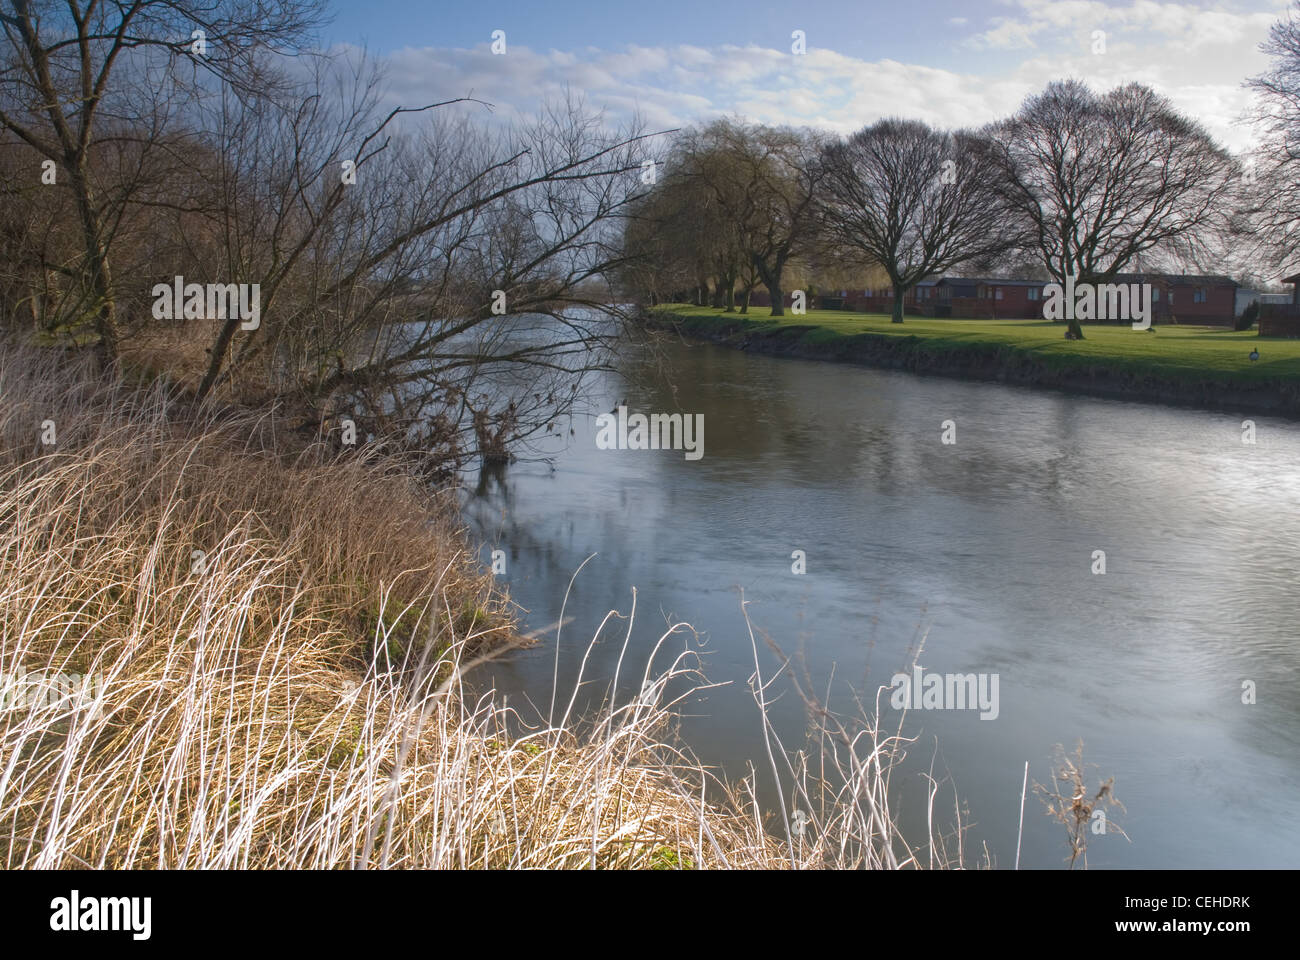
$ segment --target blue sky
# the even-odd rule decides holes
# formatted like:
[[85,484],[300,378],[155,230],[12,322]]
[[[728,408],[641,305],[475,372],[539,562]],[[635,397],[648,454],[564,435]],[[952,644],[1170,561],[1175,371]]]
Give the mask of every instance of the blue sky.
[[[1103,89],[1132,79],[1152,85],[1235,150],[1250,144],[1249,129],[1238,121],[1250,105],[1242,81],[1267,63],[1257,49],[1272,23],[1293,6],[1290,0],[970,0],[754,2],[663,0],[549,3],[545,2],[376,0],[340,4],[325,37],[334,45],[364,45],[386,58],[393,102],[416,103],[471,93],[495,103],[499,116],[526,115],[544,98],[575,91],[616,118],[638,113],[652,127],[665,128],[724,114],[739,114],[760,122],[816,125],[845,133],[885,115],[902,114],[945,126],[976,125],[1003,115],[1051,79],[1072,75]],[[488,50],[493,30],[506,31],[506,54],[496,57]],[[791,49],[793,30],[805,31],[807,53],[796,57]]]
[[[453,3],[412,0],[380,0],[370,3],[340,3],[330,37],[343,42],[367,38],[374,49],[390,50],[409,45],[469,47],[486,42],[493,29],[505,29],[519,44],[541,49],[611,48],[629,44],[655,46],[732,44],[786,47],[792,29],[803,29],[813,42],[845,54],[868,59],[881,57],[939,63],[967,53],[950,42],[967,28],[947,23],[957,17],[980,23],[986,18],[971,13],[976,6],[992,11],[996,5],[947,0],[926,3],[842,1],[729,3],[717,0],[659,0],[643,2],[523,2],[495,0]],[[927,36],[917,23],[929,24],[947,37]]]

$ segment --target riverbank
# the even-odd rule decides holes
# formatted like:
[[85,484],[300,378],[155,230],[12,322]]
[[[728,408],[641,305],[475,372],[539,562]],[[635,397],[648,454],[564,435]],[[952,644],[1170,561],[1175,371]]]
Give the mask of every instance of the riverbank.
[[451,495],[419,482],[398,458],[297,440],[276,409],[193,403],[166,381],[107,376],[60,351],[0,348],[0,681],[0,821],[0,867],[15,868],[658,868],[901,867],[947,859],[940,840],[914,850],[903,843],[882,799],[898,738],[866,736],[872,760],[841,772],[843,788],[824,804],[806,768],[794,767],[796,803],[815,812],[795,849],[786,818],[760,813],[753,780],[727,785],[699,767],[673,733],[682,684],[699,683],[692,657],[666,647],[667,667],[647,672],[638,694],[577,717],[564,690],[553,718],[523,716],[518,706],[464,692],[461,680],[477,663],[520,644],[510,600],[470,551]]
[[[888,316],[817,310],[773,319],[768,308],[751,308],[749,315],[729,314],[717,309],[678,304],[646,311],[646,324],[690,338],[769,355],[852,363],[911,372],[1061,390],[1109,398],[1140,400],[1229,411],[1300,418],[1300,340],[1261,338],[1254,333],[1204,327],[1160,326],[1152,334],[1122,326],[1087,325],[1083,342],[1064,340],[1063,325],[1031,320],[974,321],[908,317],[903,324],[892,324]],[[1257,363],[1248,358],[1253,348],[1261,353]]]

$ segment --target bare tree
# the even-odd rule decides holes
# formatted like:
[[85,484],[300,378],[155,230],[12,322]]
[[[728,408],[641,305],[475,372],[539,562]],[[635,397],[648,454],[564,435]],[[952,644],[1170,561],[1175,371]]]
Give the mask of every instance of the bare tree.
[[736,183],[736,157],[714,146],[703,146],[700,131],[691,130],[677,139],[667,159],[664,174],[630,219],[624,242],[637,276],[643,279],[636,285],[642,297],[652,290],[689,291],[693,302],[735,310],[735,291],[738,283],[751,289],[758,280],[742,242],[742,234],[732,215],[736,199],[730,188]]
[[[0,50],[0,190],[8,202],[0,215],[0,292],[10,320],[74,335],[87,325],[108,357],[159,322],[147,307],[155,285],[179,275],[213,284],[247,284],[260,292],[260,323],[246,330],[237,310],[183,320],[210,347],[194,388],[199,396],[231,387],[242,399],[283,399],[322,430],[332,414],[348,413],[362,433],[454,460],[472,449],[499,460],[514,443],[552,430],[576,397],[583,372],[604,365],[621,317],[604,278],[621,263],[621,216],[646,189],[639,177],[646,138],[630,125],[618,130],[574,100],[548,106],[533,122],[512,127],[482,123],[486,105],[467,99],[394,110],[382,106],[382,73],[364,57],[327,57],[301,49],[291,61],[274,48],[305,36],[313,4],[216,2],[199,5],[142,2],[128,5],[14,6],[0,21],[10,42]],[[42,158],[57,168],[57,183],[42,185]]]
[[999,256],[1017,242],[1017,221],[996,182],[1000,168],[987,142],[974,133],[937,131],[918,121],[884,119],[825,149],[821,159],[825,173],[819,212],[829,235],[864,266],[879,265],[886,272],[894,293],[893,322],[902,324],[904,295],[920,280],[968,261]]
[[1254,157],[1248,181],[1253,180],[1247,231],[1256,239],[1255,249],[1280,271],[1289,271],[1300,264],[1300,180],[1296,173],[1300,168],[1300,2],[1295,2],[1287,17],[1272,26],[1268,39],[1260,48],[1273,58],[1269,70],[1247,82],[1257,94],[1256,119],[1261,130],[1262,142]]
[[[1072,274],[1078,282],[1106,282],[1140,255],[1198,259],[1208,239],[1226,229],[1231,218],[1236,163],[1201,126],[1175,112],[1167,100],[1140,84],[1129,84],[1099,96],[1077,81],[1052,82],[1045,91],[1028,99],[1014,117],[994,128],[1007,200],[1023,219],[1031,237],[1030,245],[1057,282]],[[1070,335],[1083,337],[1077,320],[1069,320]]]
[[[0,17],[6,47],[0,53],[0,126],[56,165],[74,206],[84,259],[79,272],[89,281],[90,306],[103,353],[115,357],[119,339],[110,236],[130,190],[118,189],[105,196],[92,161],[98,141],[106,135],[106,118],[131,116],[138,125],[156,132],[165,113],[164,105],[171,91],[201,82],[200,74],[238,85],[259,82],[249,60],[256,49],[295,45],[322,20],[319,0],[135,0],[131,2],[10,0]],[[120,70],[135,75],[136,84],[114,83]],[[144,93],[146,101],[131,106],[127,98]]]
[[322,427],[345,413],[379,437],[454,458],[475,449],[489,459],[506,459],[510,445],[553,429],[574,401],[583,373],[605,365],[622,316],[604,281],[622,262],[621,219],[648,189],[639,179],[647,137],[632,128],[614,130],[573,100],[548,106],[533,122],[512,128],[483,126],[481,103],[462,101],[384,112],[378,108],[379,76],[363,66],[322,62],[314,75],[211,103],[204,125],[227,144],[210,189],[223,199],[209,211],[205,232],[219,239],[226,273],[261,287],[261,324],[242,332],[240,317],[227,317],[217,330],[199,392],[206,393],[250,369]]
[[628,298],[653,305],[672,299],[699,298],[698,280],[700,257],[698,246],[706,236],[706,230],[691,228],[700,225],[700,219],[684,196],[686,184],[678,179],[665,179],[631,208],[625,222],[623,240],[624,262],[616,272],[618,283]]
[[[747,125],[722,119],[701,130],[688,131],[682,138],[683,175],[697,179],[716,202],[717,216],[726,217],[744,259],[769,291],[773,316],[783,316],[783,280],[787,266],[805,249],[817,231],[814,203],[822,173],[816,157],[822,145],[819,137],[812,132]],[[738,269],[733,281],[745,271]]]

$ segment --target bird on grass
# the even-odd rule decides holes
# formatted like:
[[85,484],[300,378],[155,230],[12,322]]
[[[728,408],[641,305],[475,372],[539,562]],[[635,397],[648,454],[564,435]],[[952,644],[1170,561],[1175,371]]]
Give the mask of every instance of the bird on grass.
[[1254,348],[1249,355],[1250,362],[1256,362],[1259,358],[1259,353],[1257,348]]

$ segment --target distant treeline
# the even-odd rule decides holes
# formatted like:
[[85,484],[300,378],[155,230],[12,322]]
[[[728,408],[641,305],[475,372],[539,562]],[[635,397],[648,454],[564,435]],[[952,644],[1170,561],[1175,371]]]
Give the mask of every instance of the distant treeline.
[[[884,118],[843,139],[808,129],[775,128],[724,118],[676,136],[651,193],[639,201],[624,233],[625,261],[619,275],[629,295],[647,303],[686,301],[746,312],[751,293],[761,285],[778,316],[789,289],[892,288],[894,321],[902,322],[904,294],[924,278],[959,270],[1022,278],[1106,282],[1125,270],[1252,274],[1274,278],[1296,262],[1300,184],[1294,169],[1300,158],[1300,21],[1293,17],[1275,25],[1265,49],[1273,58],[1273,69],[1247,83],[1259,93],[1258,149],[1243,162],[1226,151],[1195,121],[1177,112],[1165,98],[1136,82],[1100,93],[1075,80],[1054,82],[1026,100],[1015,115],[975,130],[940,130],[914,119]],[[1073,319],[1069,332],[1083,336]]]

